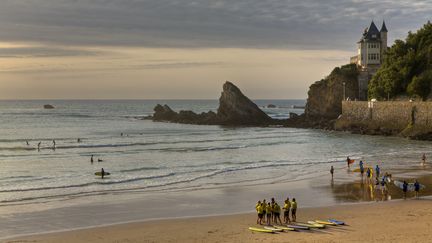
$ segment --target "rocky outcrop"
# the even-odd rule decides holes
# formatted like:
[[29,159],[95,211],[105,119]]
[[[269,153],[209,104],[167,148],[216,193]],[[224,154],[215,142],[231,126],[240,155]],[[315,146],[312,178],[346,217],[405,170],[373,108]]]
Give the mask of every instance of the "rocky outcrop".
[[336,68],[326,78],[316,82],[309,87],[308,96],[305,112],[306,117],[310,119],[324,119],[329,120],[336,119],[342,112],[342,106],[341,102],[344,98],[344,88],[345,90],[345,97],[353,100],[358,98],[358,84],[357,79],[358,73],[356,65],[352,64],[351,64]]
[[49,104],[45,104],[43,107],[45,108],[43,109],[54,109],[55,107],[54,106]]
[[264,126],[273,124],[279,122],[272,119],[247,97],[232,83],[227,81],[223,86],[223,91],[219,100],[219,106],[217,113],[210,111],[205,113],[197,114],[192,111],[184,111],[176,112],[166,105],[157,105],[154,109],[155,112],[153,116],[153,121],[161,121],[190,124],[213,125],[227,125],[240,126],[244,125],[257,126]]
[[344,98],[344,91],[345,93],[345,98],[353,100],[358,99],[358,80],[357,82],[358,72],[357,67],[353,64],[338,67],[333,70],[330,75],[323,79],[312,84],[309,89],[307,103],[305,109],[305,121],[309,127],[329,129],[333,129],[334,123],[335,121],[342,112],[342,101]]

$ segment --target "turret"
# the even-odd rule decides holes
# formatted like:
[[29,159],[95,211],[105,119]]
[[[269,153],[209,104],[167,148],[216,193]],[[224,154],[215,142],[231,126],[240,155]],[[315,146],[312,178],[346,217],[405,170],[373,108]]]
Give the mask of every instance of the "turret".
[[[381,57],[383,57],[384,54],[387,49],[387,35],[388,31],[384,20],[380,31],[381,45]],[[383,60],[382,58],[380,59]]]

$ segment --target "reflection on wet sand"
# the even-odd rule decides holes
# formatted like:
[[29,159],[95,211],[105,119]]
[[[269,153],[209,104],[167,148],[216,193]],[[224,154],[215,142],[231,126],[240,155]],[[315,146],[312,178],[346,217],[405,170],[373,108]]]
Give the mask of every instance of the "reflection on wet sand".
[[[422,184],[426,186],[426,188],[420,191],[420,196],[428,196],[432,195],[432,176],[428,175],[424,175],[414,178],[410,175],[405,177],[401,176],[393,175],[391,182],[387,183],[386,184],[385,188],[372,182],[365,178],[362,179],[360,175],[354,174],[352,175],[359,177],[354,181],[339,181],[336,179],[332,179],[329,186],[322,187],[330,191],[336,202],[354,202],[377,201],[385,201],[395,199],[403,199],[403,191],[394,185],[393,181],[396,180],[412,182],[416,179]],[[408,192],[407,198],[414,198],[414,192]]]

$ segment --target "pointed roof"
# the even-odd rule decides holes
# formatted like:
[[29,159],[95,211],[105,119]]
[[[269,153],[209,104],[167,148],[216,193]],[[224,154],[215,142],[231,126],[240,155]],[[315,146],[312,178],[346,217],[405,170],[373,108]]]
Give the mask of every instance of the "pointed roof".
[[387,28],[385,24],[385,23],[384,19],[383,22],[380,32],[388,32]]
[[367,39],[371,40],[374,39],[378,39],[380,37],[380,33],[374,22],[375,21],[372,21],[370,26],[364,38]]

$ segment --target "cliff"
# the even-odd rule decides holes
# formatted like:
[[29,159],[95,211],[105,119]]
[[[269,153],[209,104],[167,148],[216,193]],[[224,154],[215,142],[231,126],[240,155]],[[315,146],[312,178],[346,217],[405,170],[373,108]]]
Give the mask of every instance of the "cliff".
[[323,127],[331,129],[331,121],[337,118],[342,112],[342,107],[341,102],[343,99],[345,88],[345,97],[354,100],[358,98],[358,80],[357,82],[358,72],[357,68],[355,64],[351,64],[337,67],[325,78],[312,84],[309,89],[308,94],[307,102],[305,110],[305,118],[311,127]]
[[184,111],[176,112],[166,105],[163,106],[159,104],[154,108],[155,113],[152,118],[153,121],[158,121],[204,125],[222,125],[243,126],[241,125],[250,126],[267,126],[279,122],[272,119],[247,97],[232,83],[227,81],[223,86],[223,90],[219,102],[219,106],[217,113],[210,111],[205,113],[197,114],[192,111]]

